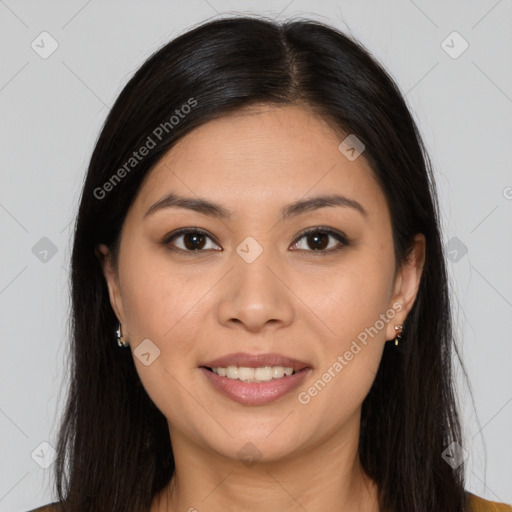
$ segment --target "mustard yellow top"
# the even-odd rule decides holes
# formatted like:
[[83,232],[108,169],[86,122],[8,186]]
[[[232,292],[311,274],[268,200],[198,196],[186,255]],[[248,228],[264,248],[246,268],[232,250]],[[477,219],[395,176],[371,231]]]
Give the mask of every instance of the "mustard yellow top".
[[[471,493],[467,492],[469,499],[469,512],[512,512],[512,506],[507,504],[490,501],[486,500]],[[30,511],[28,512],[58,512],[56,506],[59,502],[54,502],[56,503],[49,504]]]
[[507,504],[489,501],[470,493],[468,493],[470,500],[469,502],[470,506],[470,512],[512,512],[512,506]]

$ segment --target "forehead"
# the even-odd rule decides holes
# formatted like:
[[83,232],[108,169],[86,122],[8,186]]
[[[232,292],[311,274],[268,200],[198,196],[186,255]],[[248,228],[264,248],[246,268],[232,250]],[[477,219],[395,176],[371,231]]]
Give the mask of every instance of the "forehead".
[[368,204],[368,210],[383,207],[384,197],[369,165],[362,156],[351,162],[338,148],[345,135],[310,110],[299,106],[267,106],[263,105],[243,110],[205,123],[183,137],[160,161],[150,173],[139,193],[137,203],[146,205],[172,190],[185,194],[207,197],[224,204],[229,208],[261,207],[263,201],[287,203],[305,196],[338,192]]

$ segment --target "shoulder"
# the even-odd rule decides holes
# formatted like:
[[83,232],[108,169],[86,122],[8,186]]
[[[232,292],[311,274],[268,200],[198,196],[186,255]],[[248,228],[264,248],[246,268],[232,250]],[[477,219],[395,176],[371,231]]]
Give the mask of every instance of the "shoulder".
[[512,512],[512,506],[504,503],[500,503],[486,500],[482,498],[471,493],[467,492],[469,503],[469,512]]
[[61,502],[53,502],[55,503],[48,504],[29,511],[27,512],[59,512],[60,510],[59,503]]

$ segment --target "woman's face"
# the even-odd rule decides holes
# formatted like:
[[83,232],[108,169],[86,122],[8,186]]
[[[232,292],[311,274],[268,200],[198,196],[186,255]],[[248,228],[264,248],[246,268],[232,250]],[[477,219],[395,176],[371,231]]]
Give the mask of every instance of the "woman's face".
[[[363,156],[358,158],[338,148],[342,141],[324,121],[298,106],[264,107],[208,122],[181,139],[149,174],[124,221],[116,274],[108,257],[103,262],[113,308],[122,322],[124,336],[129,340],[138,374],[150,397],[167,419],[174,447],[185,445],[232,459],[276,460],[304,454],[314,448],[330,446],[332,455],[358,433],[361,404],[371,387],[379,365],[385,341],[395,338],[394,325],[403,322],[415,299],[423,260],[423,237],[419,235],[413,259],[395,273],[391,223],[385,197]],[[211,202],[221,209],[176,207],[164,199],[171,193],[178,197]],[[324,195],[347,197],[345,204],[305,203]],[[229,368],[228,375],[238,380],[210,372],[205,366]],[[194,233],[170,235],[183,227]],[[272,354],[274,358],[250,358]],[[227,355],[226,360],[209,363]]]

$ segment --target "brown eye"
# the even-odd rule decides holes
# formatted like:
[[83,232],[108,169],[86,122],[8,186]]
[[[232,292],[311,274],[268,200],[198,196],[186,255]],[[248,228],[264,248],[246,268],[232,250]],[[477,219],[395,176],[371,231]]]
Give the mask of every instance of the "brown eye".
[[[329,228],[316,228],[303,233],[294,246],[299,246],[301,240],[305,240],[301,247],[297,248],[309,252],[328,252],[339,249],[344,246],[348,246],[349,244],[347,237],[341,233],[340,233]],[[337,240],[339,242],[330,243],[329,238]]]
[[[208,241],[213,239],[201,230],[188,228],[180,230],[169,236],[163,241],[164,245],[175,245],[176,247],[171,247],[171,250],[180,250],[186,252],[200,252],[211,248],[212,247],[207,247]],[[174,241],[181,239],[183,240],[178,244]]]

